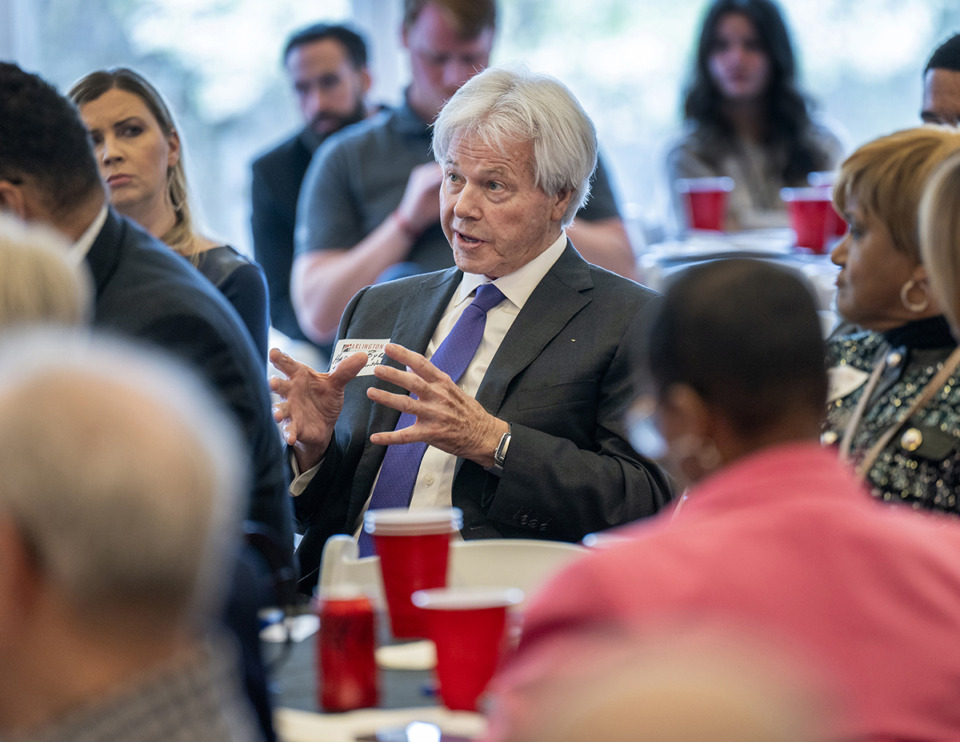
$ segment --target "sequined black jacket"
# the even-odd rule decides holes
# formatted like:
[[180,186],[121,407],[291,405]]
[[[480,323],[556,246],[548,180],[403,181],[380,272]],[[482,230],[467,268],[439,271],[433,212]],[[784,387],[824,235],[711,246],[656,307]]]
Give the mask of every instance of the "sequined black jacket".
[[[838,445],[862,393],[868,376],[878,362],[886,365],[852,439],[851,456],[854,463],[858,463],[889,426],[898,424],[913,401],[933,377],[956,346],[943,316],[914,322],[886,333],[861,331],[832,338],[828,341],[827,364],[831,374],[831,393],[821,440],[828,445]],[[915,508],[960,513],[957,494],[960,489],[960,373],[954,373],[933,399],[902,424],[868,472],[867,479],[873,494],[880,499],[908,504]],[[846,365],[847,372],[837,372]]]

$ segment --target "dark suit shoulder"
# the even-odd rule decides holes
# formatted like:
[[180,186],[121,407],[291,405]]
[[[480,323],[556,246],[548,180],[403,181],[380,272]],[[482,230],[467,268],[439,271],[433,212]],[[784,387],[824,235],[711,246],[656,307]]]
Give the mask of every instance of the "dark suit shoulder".
[[451,279],[458,279],[463,274],[455,267],[406,277],[366,287],[363,291],[365,300],[382,301],[393,301],[403,299],[415,292],[434,289],[444,284]]
[[248,446],[253,484],[247,517],[272,527],[286,543],[292,536],[283,452],[270,409],[269,392],[262,363],[248,331],[227,299],[191,264],[135,224],[111,212],[86,257],[96,284],[95,325],[171,352],[204,377],[241,424]]
[[645,303],[660,296],[658,292],[637,282],[601,267],[589,264],[595,291],[607,292],[619,297],[632,297],[636,300]]
[[[219,315],[227,304],[215,287],[184,259],[158,240],[128,220],[119,217],[108,221],[89,253],[88,259],[97,283],[97,313],[118,303],[122,306],[128,302],[121,316],[110,316],[117,321],[135,324],[139,321],[145,321],[153,315],[166,316],[181,311],[196,311],[196,305],[214,304],[218,307],[212,314]],[[152,304],[143,297],[164,296],[164,304]],[[230,323],[229,309],[225,320]]]
[[568,239],[567,247],[547,275],[581,292],[589,292],[591,300],[602,300],[609,299],[613,301],[645,303],[658,296],[657,292],[632,280],[603,268],[587,262],[577,251],[573,243]]
[[298,132],[278,145],[255,158],[252,163],[252,167],[255,172],[265,171],[271,171],[279,168],[285,170],[293,164],[304,163],[304,170],[312,155],[312,153],[302,140],[302,133]]

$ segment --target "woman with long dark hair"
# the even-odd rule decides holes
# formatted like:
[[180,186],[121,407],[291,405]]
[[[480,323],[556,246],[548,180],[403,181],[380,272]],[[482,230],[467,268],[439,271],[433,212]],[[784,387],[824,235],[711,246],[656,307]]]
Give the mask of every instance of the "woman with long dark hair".
[[694,71],[685,97],[684,110],[687,132],[668,154],[667,169],[671,184],[678,178],[729,176],[736,182],[729,201],[726,229],[733,230],[787,225],[786,216],[779,192],[782,186],[806,186],[808,173],[833,169],[842,157],[842,144],[831,131],[811,119],[808,103],[797,86],[795,60],[789,34],[779,8],[770,0],[717,0],[710,5],[701,28]]

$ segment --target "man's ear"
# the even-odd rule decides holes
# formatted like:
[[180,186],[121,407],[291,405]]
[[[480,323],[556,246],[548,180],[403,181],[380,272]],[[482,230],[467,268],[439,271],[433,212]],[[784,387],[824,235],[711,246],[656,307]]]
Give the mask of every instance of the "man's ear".
[[27,201],[21,185],[15,184],[8,180],[0,179],[0,211],[5,212],[12,213],[22,220],[27,220],[29,212]]
[[551,221],[559,222],[563,220],[573,194],[572,189],[566,189],[556,193],[554,202],[551,207]]

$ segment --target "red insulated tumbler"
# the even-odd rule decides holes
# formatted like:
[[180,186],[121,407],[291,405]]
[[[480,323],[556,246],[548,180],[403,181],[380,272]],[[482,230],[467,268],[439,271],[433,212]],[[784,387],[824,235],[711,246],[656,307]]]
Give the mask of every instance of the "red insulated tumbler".
[[374,614],[370,600],[360,589],[344,587],[321,595],[319,605],[320,627],[317,646],[317,657],[320,684],[319,705],[325,711],[337,712],[377,706],[378,700],[377,668],[375,658],[375,633]]

